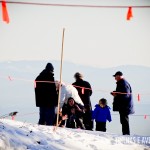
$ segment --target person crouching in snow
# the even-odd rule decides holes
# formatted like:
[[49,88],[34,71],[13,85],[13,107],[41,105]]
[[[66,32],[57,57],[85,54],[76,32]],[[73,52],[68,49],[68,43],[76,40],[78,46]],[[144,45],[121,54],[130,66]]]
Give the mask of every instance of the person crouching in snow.
[[103,98],[99,100],[99,104],[97,104],[96,103],[95,108],[93,112],[93,119],[95,119],[96,125],[96,131],[101,131],[106,132],[106,125],[107,119],[110,123],[112,121],[110,112],[110,108],[111,107],[107,106],[107,100]]
[[64,104],[62,110],[63,116],[67,115],[68,118],[66,123],[66,127],[69,128],[78,128],[85,129],[83,122],[84,107],[81,105],[75,102],[75,101],[71,96],[68,100],[67,104]]

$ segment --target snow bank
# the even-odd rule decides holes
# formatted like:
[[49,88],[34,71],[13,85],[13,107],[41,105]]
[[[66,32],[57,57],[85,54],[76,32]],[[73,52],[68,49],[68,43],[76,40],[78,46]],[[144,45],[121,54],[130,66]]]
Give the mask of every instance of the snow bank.
[[24,150],[28,149],[29,150],[86,150],[140,150],[150,150],[150,137],[145,137],[136,135],[132,136],[125,136],[114,134],[106,133],[95,131],[90,131],[78,129],[74,129],[62,128],[58,127],[56,130],[53,126],[45,126],[34,124],[27,123],[23,122],[14,121],[6,119],[0,119],[0,150]]

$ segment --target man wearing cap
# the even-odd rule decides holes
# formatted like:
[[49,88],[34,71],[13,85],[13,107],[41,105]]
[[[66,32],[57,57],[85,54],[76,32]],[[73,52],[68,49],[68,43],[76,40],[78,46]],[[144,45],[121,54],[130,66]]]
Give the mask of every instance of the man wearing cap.
[[113,75],[113,76],[117,82],[116,81],[117,86],[115,91],[111,92],[111,93],[114,97],[113,107],[113,111],[119,111],[120,117],[120,122],[122,125],[122,131],[123,135],[130,135],[129,122],[129,114],[133,114],[134,112],[133,103],[132,94],[132,90],[130,84],[124,79],[123,74],[123,73],[119,71],[117,72]]
[[77,72],[76,72],[74,76],[74,77],[76,81],[72,84],[78,91],[78,93],[83,103],[85,108],[85,112],[83,120],[85,127],[88,130],[92,130],[93,126],[92,115],[92,107],[90,99],[90,97],[92,94],[92,89],[90,83],[84,80],[83,79],[83,75],[81,73]]
[[53,125],[55,116],[55,108],[57,105],[58,101],[58,97],[54,80],[54,68],[52,64],[48,62],[44,70],[39,74],[35,80],[36,84],[35,90],[35,94],[36,106],[39,107],[39,115],[40,113],[39,124],[42,125]]

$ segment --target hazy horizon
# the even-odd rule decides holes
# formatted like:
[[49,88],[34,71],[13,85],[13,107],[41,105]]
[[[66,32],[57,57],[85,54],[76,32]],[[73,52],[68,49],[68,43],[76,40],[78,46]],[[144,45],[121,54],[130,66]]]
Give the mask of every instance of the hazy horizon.
[[[63,60],[63,63],[69,63],[73,64],[77,66],[81,66],[85,67],[83,66],[88,67],[94,68],[105,69],[109,69],[123,67],[127,66],[136,67],[141,67],[150,68],[150,66],[142,65],[131,64],[119,65],[119,64],[115,66],[106,66],[108,67],[93,66],[88,64],[84,64],[76,62],[68,61],[70,60],[66,61],[68,60]],[[21,60],[17,59],[19,60],[0,60],[0,63],[6,63],[21,62],[26,61],[27,62],[31,62],[29,61],[34,62],[39,62],[39,61],[47,63],[50,62],[51,63],[56,61],[57,62],[61,63],[61,60],[47,59],[48,60],[39,59],[35,60],[31,59],[32,60],[28,59],[19,59]]]

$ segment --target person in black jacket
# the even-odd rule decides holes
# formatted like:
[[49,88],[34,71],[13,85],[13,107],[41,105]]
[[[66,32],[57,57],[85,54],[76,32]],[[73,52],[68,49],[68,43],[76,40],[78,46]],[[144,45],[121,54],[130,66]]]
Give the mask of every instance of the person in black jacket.
[[62,113],[64,117],[66,115],[68,119],[67,118],[66,127],[69,128],[78,128],[85,129],[83,122],[84,107],[81,105],[75,102],[75,101],[72,97],[68,98],[68,100],[67,104],[64,104],[62,109]]
[[48,62],[44,70],[39,74],[35,80],[36,83],[35,92],[36,107],[39,107],[39,115],[40,113],[39,124],[42,125],[53,125],[55,116],[55,107],[57,106],[58,100],[58,95],[56,89],[56,87],[54,81],[54,68],[52,64]]
[[127,115],[135,113],[134,112],[133,102],[132,95],[132,90],[130,84],[124,79],[123,74],[123,73],[119,71],[114,74],[116,75],[113,75],[115,78],[117,86],[115,91],[111,92],[111,93],[114,97],[113,107],[113,111],[119,111],[120,117],[120,121],[122,125],[122,131],[123,135],[130,135],[129,122],[129,116]]
[[83,103],[85,108],[86,108],[85,111],[86,109],[84,116],[83,121],[85,125],[85,128],[88,130],[92,130],[93,126],[92,114],[91,113],[92,109],[91,100],[90,102],[90,97],[92,94],[92,89],[90,83],[84,80],[83,79],[83,75],[81,73],[77,72],[78,73],[75,73],[74,77],[76,81],[76,83],[75,81],[72,85],[78,90],[78,93]]

